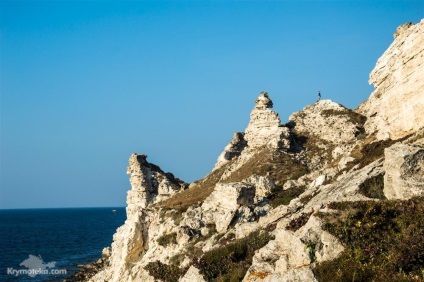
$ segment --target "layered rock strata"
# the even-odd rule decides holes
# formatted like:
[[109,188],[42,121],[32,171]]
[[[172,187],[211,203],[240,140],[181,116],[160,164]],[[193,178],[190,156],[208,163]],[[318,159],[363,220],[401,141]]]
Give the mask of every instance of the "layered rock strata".
[[378,139],[398,139],[418,130],[424,126],[424,36],[424,19],[415,25],[410,23],[400,26],[395,33],[395,40],[378,60],[376,65],[370,75],[369,83],[374,85],[375,89],[367,101],[363,102],[358,108],[358,112],[364,114],[368,119],[365,126],[368,133],[376,133]]

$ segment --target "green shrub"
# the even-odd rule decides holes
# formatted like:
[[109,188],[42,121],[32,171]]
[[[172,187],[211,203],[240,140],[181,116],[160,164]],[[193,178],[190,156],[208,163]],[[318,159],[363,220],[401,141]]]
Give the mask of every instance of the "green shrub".
[[244,238],[217,248],[205,253],[201,258],[194,258],[193,261],[194,266],[198,268],[207,281],[241,281],[252,262],[252,259],[255,251],[265,246],[270,240],[274,239],[274,237],[264,231],[257,231]]
[[359,192],[365,196],[371,198],[382,199],[386,199],[386,198],[383,191],[384,187],[384,174],[379,174],[379,175],[366,179],[359,187]]
[[286,228],[288,230],[295,231],[299,229],[306,224],[310,217],[312,213],[312,212],[308,213],[302,213],[299,217],[292,219]]
[[177,233],[175,232],[171,232],[173,233],[165,234],[161,236],[157,239],[157,243],[162,246],[166,246],[170,244],[175,244],[177,243],[176,239],[177,237]]
[[313,270],[318,281],[424,281],[424,197],[417,197],[410,200],[402,201],[380,201],[376,202],[370,201],[331,203],[329,208],[341,210],[340,214],[320,214],[324,222],[323,228],[338,238],[345,247],[345,251],[336,260],[319,263]]
[[302,194],[305,190],[305,186],[300,186],[302,187],[290,188],[292,189],[283,190],[282,187],[278,187],[276,190],[269,198],[270,199],[269,204],[274,208],[281,205],[287,205],[291,202],[290,201]]
[[181,276],[182,277],[187,271],[187,268],[180,269],[180,268],[174,265],[170,265],[164,264],[163,263],[159,261],[154,261],[156,262],[150,262],[145,268],[149,273],[152,276],[157,280],[160,280],[164,282],[177,282]]
[[309,255],[311,262],[312,263],[316,261],[316,254],[315,256],[317,242],[315,241],[307,241],[305,245]]

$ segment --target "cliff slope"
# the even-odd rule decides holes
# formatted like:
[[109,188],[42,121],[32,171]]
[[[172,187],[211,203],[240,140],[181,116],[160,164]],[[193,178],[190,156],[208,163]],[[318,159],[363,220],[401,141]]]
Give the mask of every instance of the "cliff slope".
[[[420,281],[422,274],[424,227],[422,197],[424,193],[424,95],[423,72],[424,20],[415,25],[404,25],[398,29],[394,42],[378,61],[369,79],[377,89],[355,112],[329,100],[321,100],[292,115],[287,123],[282,124],[279,116],[272,108],[273,104],[267,92],[262,92],[256,100],[245,132],[237,132],[221,154],[212,172],[200,180],[187,184],[148,162],[146,155],[133,154],[130,158],[128,172],[132,189],[127,194],[127,220],[114,236],[111,248],[104,251],[103,268],[91,278],[80,278],[95,281],[330,281],[371,280],[384,274],[389,281]],[[398,249],[392,254],[390,247],[399,242]],[[400,242],[407,242],[405,248]]]

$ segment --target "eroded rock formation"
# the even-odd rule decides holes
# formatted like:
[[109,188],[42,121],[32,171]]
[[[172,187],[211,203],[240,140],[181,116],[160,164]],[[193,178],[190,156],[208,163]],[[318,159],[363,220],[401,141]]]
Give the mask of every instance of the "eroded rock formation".
[[359,201],[379,201],[385,198],[407,198],[424,193],[423,78],[423,20],[419,24],[401,26],[396,33],[394,42],[379,60],[369,79],[377,88],[368,100],[363,103],[356,112],[329,100],[319,101],[292,115],[287,123],[282,125],[279,115],[271,109],[273,104],[268,94],[263,91],[256,100],[245,132],[237,132],[221,154],[213,171],[204,178],[189,186],[169,173],[164,173],[159,167],[148,162],[145,155],[134,154],[130,157],[128,171],[132,188],[127,194],[127,221],[115,233],[111,250],[105,249],[104,266],[90,281],[213,281],[218,278],[248,281],[317,281],[313,269],[319,264],[336,259],[346,248],[337,238],[325,230],[320,215],[338,213],[330,207],[335,203],[355,203]]
[[377,139],[397,139],[405,136],[418,130],[424,126],[424,41],[423,32],[424,34],[424,19],[421,22],[414,25],[409,23],[399,27],[395,34],[395,40],[379,59],[375,67],[371,73],[369,81],[377,89],[371,94],[370,98],[359,106],[358,111],[366,116],[368,119],[365,126],[368,133],[377,132]]

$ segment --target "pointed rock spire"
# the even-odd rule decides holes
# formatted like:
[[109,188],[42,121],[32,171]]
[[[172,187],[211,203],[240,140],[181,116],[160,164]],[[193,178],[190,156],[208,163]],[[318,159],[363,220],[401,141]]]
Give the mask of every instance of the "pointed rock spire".
[[273,103],[269,96],[267,92],[261,92],[259,96],[255,101],[256,104],[255,107],[256,108],[262,109],[271,108],[273,107]]
[[284,140],[289,134],[289,129],[280,126],[280,118],[277,112],[269,109],[273,107],[273,103],[267,92],[261,92],[255,102],[255,106],[250,115],[250,121],[245,133],[245,139],[247,142],[249,147],[258,147],[269,144],[273,147],[285,147],[289,146],[288,140]]

